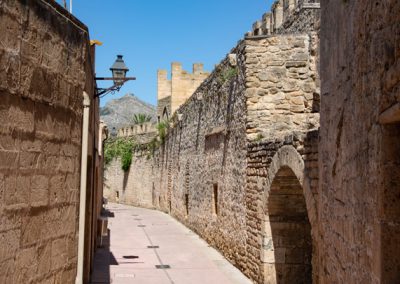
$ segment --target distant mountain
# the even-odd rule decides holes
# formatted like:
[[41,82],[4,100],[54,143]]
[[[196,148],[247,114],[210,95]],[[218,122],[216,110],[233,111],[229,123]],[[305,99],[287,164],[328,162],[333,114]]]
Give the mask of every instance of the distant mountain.
[[156,122],[156,107],[152,105],[141,100],[132,94],[129,93],[124,96],[120,98],[112,100],[106,103],[104,107],[100,108],[100,119],[104,121],[107,125],[110,133],[115,134],[118,129],[126,126],[131,125],[133,116],[135,114],[141,113],[149,115],[152,117],[154,122]]

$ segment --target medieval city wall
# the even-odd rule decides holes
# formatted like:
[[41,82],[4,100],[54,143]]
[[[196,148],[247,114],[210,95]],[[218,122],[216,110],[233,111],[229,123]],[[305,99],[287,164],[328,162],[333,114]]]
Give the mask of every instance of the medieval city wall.
[[399,112],[400,90],[400,28],[399,24],[400,10],[400,2],[395,0],[389,1],[322,1],[321,51],[321,138],[319,152],[320,186],[319,191],[321,240],[320,271],[322,279],[327,283],[396,283],[400,278],[400,200],[399,196],[400,174]]
[[120,138],[129,138],[129,137],[134,139],[135,143],[140,144],[146,144],[148,143],[157,136],[157,125],[152,122],[146,122],[146,123],[134,125],[129,126],[118,129],[117,137]]
[[135,152],[133,156],[131,165],[129,171],[124,172],[121,167],[121,163],[120,159],[113,160],[106,168],[104,179],[104,197],[110,202],[120,203],[147,208],[154,208],[153,203],[153,187],[155,168],[153,158],[148,156],[148,153]]
[[231,52],[234,59],[227,57],[221,63],[189,99],[186,103],[177,110],[177,116],[165,142],[161,147],[157,163],[159,167],[156,177],[155,192],[155,207],[168,212],[197,233],[209,243],[223,252],[228,259],[239,266],[244,263],[246,238],[245,225],[245,204],[244,200],[246,159],[245,114],[244,79],[245,75],[244,54],[244,45],[241,44]]
[[[115,200],[116,191],[124,204],[128,195],[132,196],[128,204],[140,205],[140,200],[145,199],[156,208],[169,213],[190,228],[194,230],[255,281],[262,283],[272,274],[270,259],[265,256],[274,251],[264,247],[269,238],[265,231],[268,210],[266,193],[274,178],[268,171],[273,159],[282,147],[291,145],[290,160],[300,159],[302,163],[297,169],[301,184],[305,189],[309,218],[316,236],[316,206],[318,178],[317,163],[317,149],[319,118],[319,82],[316,69],[316,61],[311,50],[316,47],[316,38],[309,35],[277,35],[263,38],[247,38],[236,47],[177,112],[164,144],[154,154],[154,158],[135,157],[129,172],[124,174],[118,161],[114,162],[107,170],[107,183],[111,185],[109,197]],[[317,259],[317,243],[315,248],[309,258]],[[125,190],[123,186],[124,175],[127,181]],[[279,171],[278,160],[274,165]],[[318,269],[314,273],[316,279]]]
[[[180,115],[176,115],[165,141],[151,157],[137,153],[133,157],[132,165],[127,173],[122,172],[120,161],[114,161],[107,167],[105,189],[110,200],[116,200],[117,191],[119,202],[136,205],[143,205],[142,200],[147,202],[146,207],[151,206],[169,213],[194,230],[213,245],[222,250],[229,259],[235,263],[244,263],[245,245],[245,208],[244,204],[246,155],[244,79],[243,44],[231,51],[238,54],[238,60],[231,60],[227,57],[178,111]],[[219,196],[214,196],[214,187],[216,191]],[[127,182],[124,188],[124,177]]]
[[[171,127],[165,140],[149,159],[136,156],[128,173],[124,174],[119,164],[113,164],[107,171],[111,179],[118,179],[117,185],[110,189],[110,196],[127,194],[134,188],[139,188],[130,204],[136,205],[145,197],[155,208],[170,214],[197,233],[211,245],[219,250],[234,264],[257,283],[292,282],[299,279],[305,283],[318,281],[318,233],[317,214],[318,162],[317,151],[319,119],[320,89],[318,70],[318,33],[313,31],[313,25],[303,24],[312,28],[299,32],[283,34],[277,33],[277,28],[270,34],[255,30],[247,35],[226,57],[183,105],[178,108],[170,121]],[[123,194],[123,176],[128,176],[128,186]],[[295,216],[283,215],[288,210]],[[280,14],[276,7],[272,14]]]
[[93,95],[93,72],[91,68],[88,33],[87,28],[52,1],[23,1],[7,0],[1,2],[0,11],[0,206],[0,283],[73,283],[76,275],[80,163],[81,157],[82,94],[84,90]]

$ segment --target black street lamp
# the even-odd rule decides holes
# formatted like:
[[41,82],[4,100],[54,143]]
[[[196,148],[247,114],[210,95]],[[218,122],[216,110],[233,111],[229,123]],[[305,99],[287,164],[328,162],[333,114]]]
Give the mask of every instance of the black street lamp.
[[130,80],[136,80],[136,78],[134,77],[126,77],[126,75],[129,70],[127,66],[125,64],[122,58],[124,56],[120,55],[117,55],[117,59],[116,60],[110,69],[112,73],[112,77],[96,77],[95,80],[112,80],[114,83],[114,85],[108,88],[96,88],[96,92],[95,97],[102,97],[111,92],[113,93],[120,90],[120,89],[124,83]]

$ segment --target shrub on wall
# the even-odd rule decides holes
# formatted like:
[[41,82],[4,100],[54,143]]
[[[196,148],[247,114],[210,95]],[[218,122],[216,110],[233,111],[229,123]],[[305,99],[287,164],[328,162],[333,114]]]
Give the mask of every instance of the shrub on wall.
[[132,153],[134,146],[135,148],[135,143],[132,139],[116,138],[118,139],[108,141],[105,143],[104,152],[104,156],[105,164],[107,165],[114,159],[119,157],[121,160],[121,166],[124,171],[128,170],[131,164],[132,160]]

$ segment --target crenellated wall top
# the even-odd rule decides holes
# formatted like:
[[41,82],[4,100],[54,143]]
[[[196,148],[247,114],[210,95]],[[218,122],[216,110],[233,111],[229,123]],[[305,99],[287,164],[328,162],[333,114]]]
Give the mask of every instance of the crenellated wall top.
[[274,34],[278,34],[282,32],[288,24],[288,22],[296,22],[296,18],[301,17],[303,10],[311,10],[320,9],[320,0],[278,0],[273,3],[270,12],[265,13],[262,17],[262,19],[255,22],[252,27],[252,31],[248,32],[245,37],[256,36],[266,36]]
[[117,137],[127,137],[146,134],[153,133],[157,131],[156,126],[153,122],[150,122],[146,123],[137,125],[133,125],[121,128],[118,130]]

